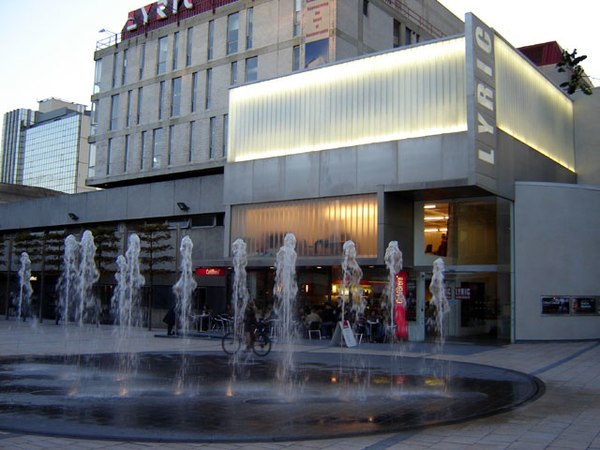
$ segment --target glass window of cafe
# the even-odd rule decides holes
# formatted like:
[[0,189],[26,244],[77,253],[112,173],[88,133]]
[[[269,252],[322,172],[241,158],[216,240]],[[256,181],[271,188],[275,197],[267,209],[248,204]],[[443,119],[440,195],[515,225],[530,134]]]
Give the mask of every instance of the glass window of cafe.
[[498,263],[497,235],[497,204],[495,198],[435,201],[415,203],[415,264],[420,265],[429,265],[438,257],[444,258],[446,264],[459,265],[492,265]]

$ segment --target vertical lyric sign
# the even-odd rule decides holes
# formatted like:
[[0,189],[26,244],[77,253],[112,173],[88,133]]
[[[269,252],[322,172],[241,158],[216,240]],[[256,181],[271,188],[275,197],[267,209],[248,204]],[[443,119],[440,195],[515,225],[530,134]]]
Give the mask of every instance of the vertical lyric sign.
[[468,125],[470,140],[473,146],[475,176],[478,184],[493,191],[497,188],[497,139],[496,116],[496,93],[494,53],[494,31],[475,16],[469,13],[465,21],[466,47]]

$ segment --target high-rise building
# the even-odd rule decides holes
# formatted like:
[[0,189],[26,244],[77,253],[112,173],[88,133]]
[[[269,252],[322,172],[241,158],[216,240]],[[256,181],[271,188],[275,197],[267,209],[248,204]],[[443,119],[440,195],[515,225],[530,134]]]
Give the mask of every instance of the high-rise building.
[[53,98],[39,101],[38,111],[21,109],[5,114],[5,121],[3,139],[2,182],[54,190],[70,194],[95,190],[86,185],[89,149],[88,141],[90,125],[90,113],[84,105],[67,102]]
[[462,32],[462,21],[451,14],[438,1],[408,3],[397,0],[354,0],[350,1],[310,0],[264,0],[256,1],[226,0],[217,2],[192,1],[176,2],[157,2],[130,13],[117,45],[103,46],[95,53],[96,71],[91,138],[89,184],[104,187],[146,181],[150,179],[222,170],[228,151],[228,112],[229,90],[238,85],[271,78],[366,54],[456,34]]
[[1,165],[0,168],[0,180],[2,183],[15,184],[22,184],[23,176],[23,169],[25,145],[25,139],[24,134],[26,127],[34,123],[35,119],[35,115],[34,111],[27,109],[18,109],[4,114],[2,134],[2,152],[0,156]]

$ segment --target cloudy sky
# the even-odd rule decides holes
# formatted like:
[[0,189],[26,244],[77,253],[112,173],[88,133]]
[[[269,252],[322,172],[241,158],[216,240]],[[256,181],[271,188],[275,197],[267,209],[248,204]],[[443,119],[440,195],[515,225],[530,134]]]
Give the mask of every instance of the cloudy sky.
[[[19,108],[37,109],[37,101],[52,97],[89,105],[92,90],[94,69],[93,54],[97,41],[110,35],[98,31],[104,28],[119,33],[126,21],[128,12],[150,3],[150,0],[38,0],[18,1],[0,0],[0,5],[4,4],[0,29],[1,54],[0,77],[0,114]],[[577,47],[578,54],[587,54],[588,58],[583,65],[595,84],[600,86],[600,27],[597,22],[600,5],[599,0],[573,0],[566,2],[551,2],[544,0],[440,0],[444,5],[460,18],[464,18],[465,12],[471,11],[516,47],[554,40],[570,51]]]

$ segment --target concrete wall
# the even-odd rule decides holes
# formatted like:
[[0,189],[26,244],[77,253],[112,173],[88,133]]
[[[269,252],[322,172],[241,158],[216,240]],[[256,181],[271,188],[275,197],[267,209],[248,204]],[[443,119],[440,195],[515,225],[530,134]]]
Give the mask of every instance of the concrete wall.
[[517,183],[514,214],[515,254],[514,264],[515,276],[515,298],[514,331],[516,340],[600,339],[600,316],[577,316],[573,315],[557,317],[541,314],[541,295],[572,296],[600,296],[600,265],[597,260],[600,247],[600,187],[544,183]]
[[594,88],[594,95],[588,96],[579,92],[574,95],[575,135],[575,145],[576,153],[575,157],[576,169],[578,177],[578,183],[583,184],[591,184],[600,185],[600,172],[597,167],[600,167],[600,127],[598,127],[598,119],[600,116],[600,88]]
[[466,133],[451,134],[346,148],[230,164],[225,167],[224,203],[228,205],[357,194],[362,193],[377,192],[379,186],[390,185],[396,190],[402,190],[402,185],[414,189],[417,185],[423,188],[434,182],[436,186],[455,185],[459,179],[466,185],[469,169],[466,139]]
[[[223,175],[212,175],[171,181],[152,183],[79,194],[65,195],[6,204],[0,204],[0,230],[16,230],[40,227],[44,228],[67,225],[108,222],[116,222],[125,220],[148,219],[165,217],[224,212],[222,201],[223,195]],[[182,212],[177,206],[177,202],[185,202],[189,207],[189,212]],[[68,217],[69,212],[76,214],[80,218],[75,222]]]

